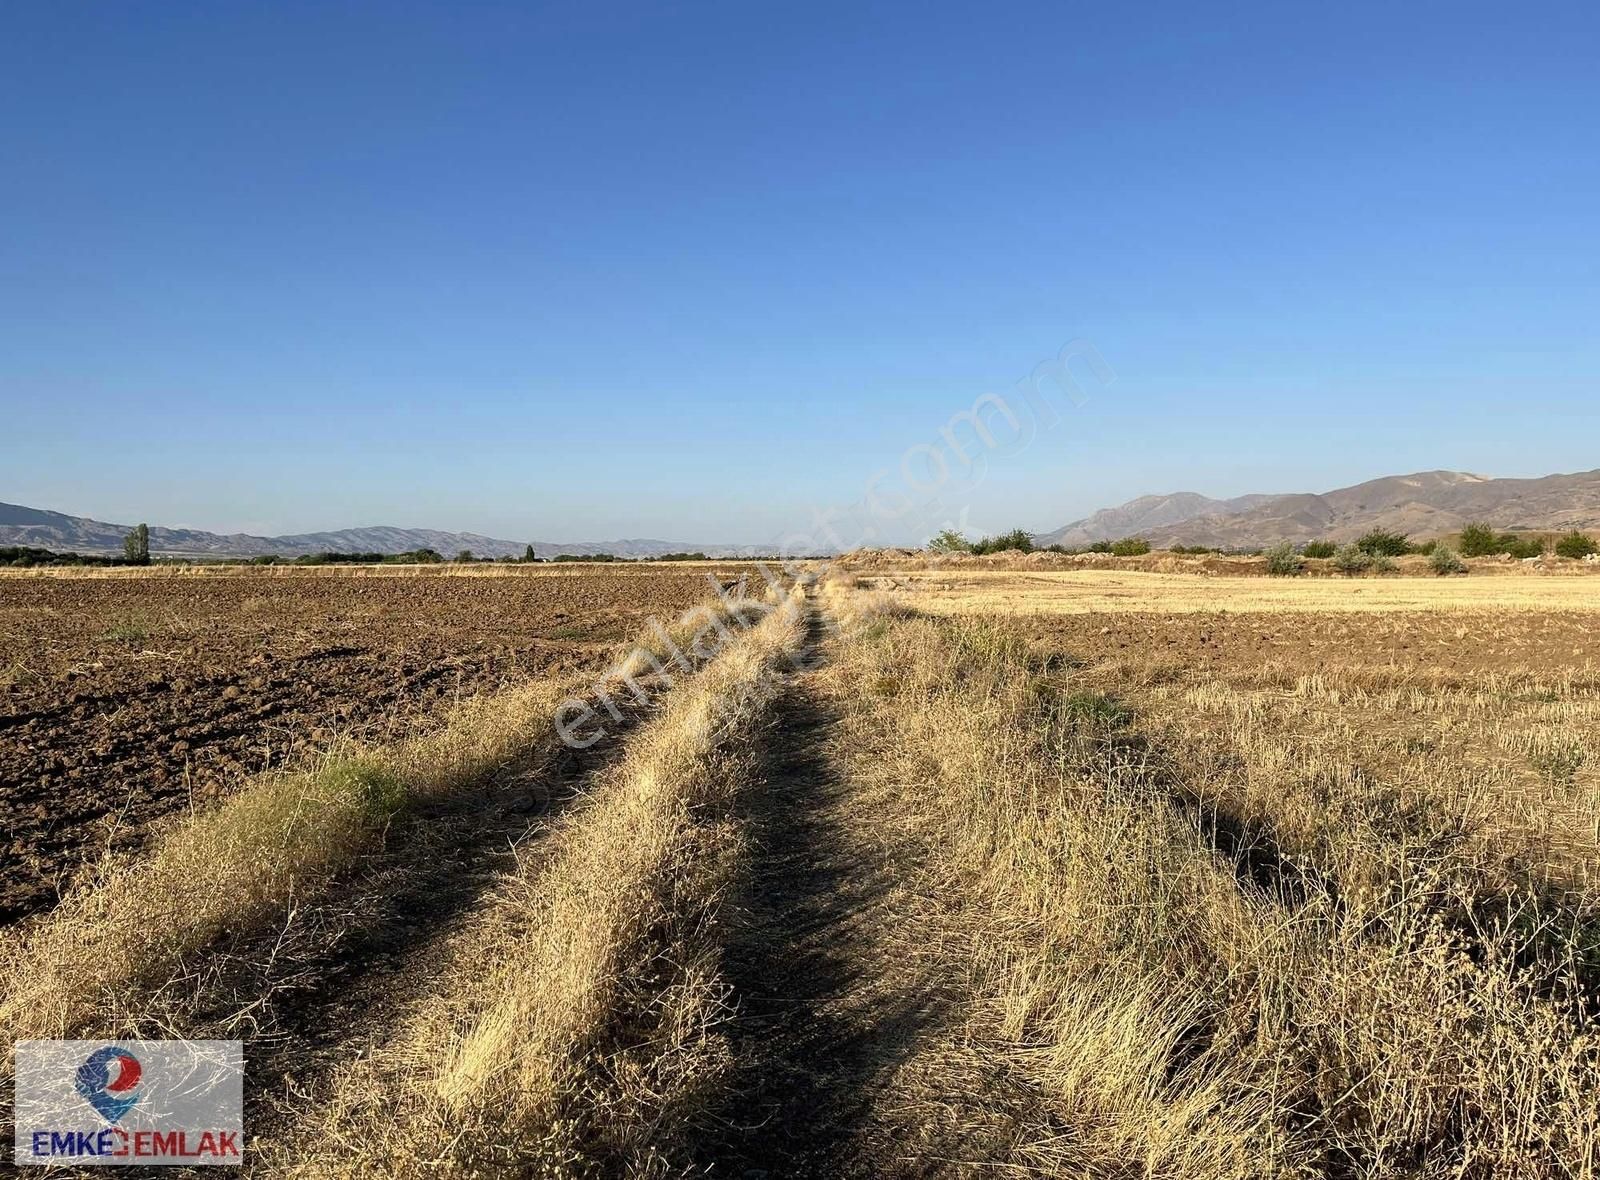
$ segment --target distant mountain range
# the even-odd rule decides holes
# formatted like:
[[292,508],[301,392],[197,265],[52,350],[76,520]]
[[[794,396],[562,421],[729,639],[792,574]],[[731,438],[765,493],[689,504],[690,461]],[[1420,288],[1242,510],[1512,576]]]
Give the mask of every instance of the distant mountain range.
[[1180,545],[1201,545],[1229,549],[1247,549],[1317,539],[1347,542],[1377,527],[1424,539],[1454,532],[1469,522],[1484,521],[1499,529],[1551,531],[1600,527],[1600,470],[1588,472],[1531,479],[1500,479],[1453,471],[1435,471],[1381,478],[1325,493],[1256,494],[1223,501],[1189,492],[1143,497],[1034,537],[1036,544],[1081,548],[1098,541],[1141,535],[1158,548]]
[[[433,549],[448,558],[465,549],[480,557],[522,556],[529,542],[504,540],[475,534],[383,526],[271,537],[150,526],[150,549],[154,556],[195,557],[290,557],[319,552],[401,553],[424,548]],[[110,523],[0,502],[0,546],[27,546],[88,554],[119,553],[131,525]],[[711,556],[737,556],[740,549],[645,539],[589,542],[531,542],[537,556],[550,557],[560,554],[586,555],[608,553],[621,557],[653,557],[672,552],[704,552]]]
[[[1220,500],[1192,492],[1142,497],[1034,537],[1035,544],[1084,548],[1097,541],[1142,535],[1159,549],[1181,544],[1247,550],[1286,541],[1351,540],[1376,527],[1423,539],[1459,531],[1467,522],[1484,521],[1498,529],[1549,531],[1600,528],[1600,470],[1532,479],[1499,479],[1455,471],[1433,471],[1378,479],[1324,493],[1255,494]],[[150,526],[151,554],[175,557],[293,557],[322,551],[397,553],[427,548],[449,557],[464,549],[480,557],[522,556],[528,543],[473,534],[381,526],[272,537]],[[18,545],[89,554],[119,553],[130,526],[0,502],[0,546]],[[713,557],[740,556],[741,548],[648,539],[625,539],[609,541],[531,542],[537,556],[613,554],[619,557],[647,558],[673,552],[704,552]]]

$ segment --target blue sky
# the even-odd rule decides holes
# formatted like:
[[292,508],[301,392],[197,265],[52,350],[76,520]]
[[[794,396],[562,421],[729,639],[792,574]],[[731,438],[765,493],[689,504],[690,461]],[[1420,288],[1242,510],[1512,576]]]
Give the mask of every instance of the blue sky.
[[1004,392],[1074,338],[1091,341],[1117,377],[1025,448],[991,458],[983,484],[960,498],[975,529],[1045,528],[1144,492],[1314,490],[1435,466],[1520,476],[1600,467],[1600,86],[1593,5],[412,4],[9,4],[0,20],[0,419],[6,437],[0,499],[114,520],[272,533],[389,522],[552,540],[636,536],[761,544],[844,502],[984,392]]

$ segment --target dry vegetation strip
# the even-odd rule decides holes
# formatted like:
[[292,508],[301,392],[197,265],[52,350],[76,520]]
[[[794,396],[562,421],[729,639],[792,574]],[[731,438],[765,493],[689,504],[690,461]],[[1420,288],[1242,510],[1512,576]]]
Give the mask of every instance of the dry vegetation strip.
[[[380,843],[385,829],[397,813],[412,805],[460,790],[512,761],[535,770],[557,752],[556,718],[559,701],[586,688],[580,681],[560,680],[530,684],[464,703],[439,730],[415,739],[331,757],[319,768],[301,773],[268,775],[245,787],[219,806],[177,825],[136,861],[112,859],[93,884],[70,895],[49,916],[7,937],[0,953],[0,1029],[12,1038],[70,1035],[92,1024],[115,1033],[138,1025],[146,994],[161,987],[190,955],[225,933],[235,934],[268,926]],[[687,614],[673,637],[681,648],[700,649],[689,637],[708,627],[725,628],[729,608],[705,606]],[[639,643],[663,659],[666,643],[652,630]],[[645,661],[629,659],[621,671],[636,677]]]
[[1364,578],[1250,578],[1109,570],[1061,572],[971,571],[879,573],[863,576],[871,584],[896,587],[916,608],[935,613],[1077,614],[1135,611],[1209,612],[1221,609],[1236,612],[1419,611],[1500,609],[1600,611],[1600,580],[1588,569],[1568,575],[1443,578],[1431,576]]
[[[425,999],[388,1048],[351,1070],[304,1160],[285,1169],[312,1174],[423,1169],[667,1174],[699,1107],[713,1100],[726,1055],[714,1026],[722,1008],[717,943],[710,928],[743,843],[727,808],[749,776],[756,744],[783,661],[799,652],[805,633],[805,610],[794,598],[783,603],[673,696],[665,712],[628,741],[623,760],[594,787],[590,801],[525,858],[477,927],[464,935],[442,993]],[[344,1144],[344,1158],[328,1158],[329,1142]]]
[[[1593,1176],[1596,1166],[1600,1048],[1595,1035],[1593,884],[1561,863],[1563,889],[1547,887],[1554,860],[1521,828],[1510,852],[1498,846],[1497,811],[1444,782],[1432,792],[1389,781],[1335,758],[1316,765],[1265,763],[1258,778],[1217,776],[1218,760],[1154,747],[1132,730],[1123,707],[1030,650],[1015,628],[992,620],[885,620],[840,652],[852,680],[868,690],[852,724],[855,774],[915,797],[934,856],[929,882],[967,922],[985,923],[971,1032],[1038,1094],[1039,1117],[1010,1162],[1052,1174],[1226,1178],[1268,1175]],[[1248,761],[1274,749],[1265,741],[1235,752]]]

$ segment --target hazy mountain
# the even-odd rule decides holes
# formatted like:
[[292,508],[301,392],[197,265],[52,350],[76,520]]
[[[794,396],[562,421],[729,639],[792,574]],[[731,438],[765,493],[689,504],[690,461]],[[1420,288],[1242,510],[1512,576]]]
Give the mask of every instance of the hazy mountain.
[[[1532,479],[1499,479],[1449,470],[1386,477],[1323,493],[1296,493],[1210,502],[1221,506],[1157,524],[1148,514],[1148,505],[1180,500],[1187,507],[1205,496],[1145,497],[1042,536],[1085,536],[1084,526],[1104,521],[1091,541],[1140,534],[1159,547],[1181,544],[1247,549],[1288,541],[1301,542],[1313,539],[1351,540],[1376,527],[1396,531],[1421,539],[1458,531],[1464,524],[1479,520],[1505,530],[1562,530],[1600,527],[1600,470]],[[1074,547],[1087,542],[1074,540],[1060,542]]]
[[1228,500],[1219,500],[1191,492],[1179,492],[1168,495],[1150,495],[1141,497],[1115,508],[1101,510],[1088,517],[1070,523],[1052,532],[1038,535],[1034,539],[1038,545],[1058,544],[1071,548],[1083,548],[1097,541],[1141,535],[1203,517],[1224,517],[1247,511],[1273,498],[1267,495],[1247,495]]
[[[465,548],[479,556],[522,556],[528,542],[503,540],[475,534],[380,526],[274,537],[228,534],[150,526],[150,545],[153,556],[215,557],[294,556],[323,551],[397,553],[429,547],[449,558]],[[0,502],[0,545],[20,545],[83,553],[119,553],[131,525],[110,523]],[[649,557],[671,552],[702,551],[712,555],[737,554],[736,548],[642,539],[589,542],[532,542],[537,556],[607,553],[628,557]]]

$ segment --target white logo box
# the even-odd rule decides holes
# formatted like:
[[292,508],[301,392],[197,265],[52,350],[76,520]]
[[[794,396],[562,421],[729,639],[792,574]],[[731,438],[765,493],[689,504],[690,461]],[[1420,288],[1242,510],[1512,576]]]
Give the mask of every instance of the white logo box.
[[14,1161],[17,1165],[92,1166],[156,1166],[237,1165],[243,1162],[243,1050],[241,1041],[185,1040],[30,1040],[15,1043],[15,1128]]

